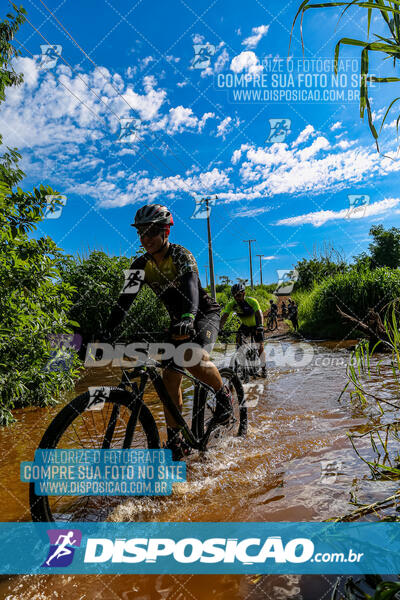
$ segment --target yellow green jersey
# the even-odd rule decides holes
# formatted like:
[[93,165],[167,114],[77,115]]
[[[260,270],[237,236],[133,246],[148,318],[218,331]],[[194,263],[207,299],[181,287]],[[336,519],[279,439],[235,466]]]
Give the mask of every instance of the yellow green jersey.
[[261,310],[259,303],[255,298],[248,297],[246,296],[243,303],[239,303],[233,298],[226,306],[222,312],[222,314],[230,314],[234,311],[240,319],[243,325],[250,327],[254,327],[257,325],[255,317],[255,313]]

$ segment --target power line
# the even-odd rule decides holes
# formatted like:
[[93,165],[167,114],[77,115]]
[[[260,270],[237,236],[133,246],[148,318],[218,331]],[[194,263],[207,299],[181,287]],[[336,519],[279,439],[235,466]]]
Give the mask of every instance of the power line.
[[[100,115],[99,114],[94,112],[90,107],[86,105],[84,101],[77,96],[73,91],[60,80],[57,82],[61,85],[73,96],[84,106],[97,118],[101,119],[105,122],[106,122],[105,118]],[[32,56],[32,58],[35,58],[33,54],[17,39],[15,37],[15,40],[26,52]]]

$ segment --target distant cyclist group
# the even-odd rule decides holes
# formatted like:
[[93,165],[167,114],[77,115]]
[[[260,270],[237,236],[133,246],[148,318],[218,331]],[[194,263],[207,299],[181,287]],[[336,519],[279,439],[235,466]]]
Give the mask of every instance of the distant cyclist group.
[[[171,320],[168,340],[176,347],[190,340],[195,343],[198,353],[196,365],[187,367],[190,373],[215,391],[216,408],[213,418],[220,427],[229,424],[233,414],[231,390],[223,382],[217,368],[210,359],[210,353],[231,312],[237,313],[241,323],[236,336],[236,343],[239,348],[246,337],[252,337],[257,346],[262,376],[266,376],[266,363],[264,347],[264,317],[258,301],[246,295],[244,284],[235,284],[231,289],[233,298],[223,309],[221,318],[219,304],[208,295],[201,285],[195,257],[186,248],[169,242],[170,227],[174,225],[172,214],[167,207],[157,204],[150,204],[138,209],[132,226],[136,228],[141,244],[146,252],[135,259],[129,269],[142,273],[134,292],[122,292],[101,334],[102,339],[112,341],[115,337],[115,333],[144,283],[149,285],[166,307]],[[167,430],[167,447],[172,449],[175,460],[185,455],[188,450],[180,434],[180,430],[170,413],[164,408]],[[163,371],[163,382],[175,406],[182,412],[182,393],[181,388],[182,374],[167,366]],[[288,309],[282,302],[282,315],[292,320],[293,325],[297,330],[297,306],[290,299]],[[271,299],[267,318],[277,322],[279,306]]]
[[283,301],[281,304],[281,315],[282,319],[288,318],[292,323],[294,330],[297,331],[298,329],[298,307],[296,303],[290,298],[288,300],[288,305]]

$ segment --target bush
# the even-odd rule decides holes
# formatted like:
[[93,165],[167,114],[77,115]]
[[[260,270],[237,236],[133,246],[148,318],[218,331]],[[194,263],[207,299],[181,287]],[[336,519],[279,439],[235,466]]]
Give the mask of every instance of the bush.
[[[75,258],[69,257],[65,260],[62,269],[62,280],[74,286],[73,305],[69,317],[79,324],[79,331],[86,342],[96,338],[104,329],[113,306],[118,299],[124,283],[124,271],[130,268],[133,259],[125,257],[111,257],[101,251],[95,251],[91,252],[86,258],[80,257]],[[118,337],[125,337],[134,340],[146,331],[159,331],[168,326],[169,318],[165,307],[152,291],[148,287],[144,286],[132,306],[117,333]]]
[[389,302],[400,296],[400,272],[386,267],[360,273],[355,270],[333,276],[318,284],[308,294],[296,292],[294,296],[299,304],[299,323],[301,332],[310,335],[333,337],[354,332],[354,325],[342,319],[338,313],[337,305],[346,313],[363,321],[369,309],[374,308],[377,312],[382,311]]
[[320,283],[327,278],[346,271],[348,270],[348,265],[341,259],[338,256],[333,259],[328,256],[322,256],[309,259],[305,258],[299,261],[295,267],[298,272],[298,280],[295,286],[295,290],[311,290],[314,285]]
[[[0,392],[0,424],[7,424],[13,420],[11,408],[31,404],[44,405],[55,401],[63,390],[73,388],[73,380],[77,372],[78,358],[71,352],[70,360],[59,370],[50,370],[49,361],[56,354],[49,341],[57,335],[71,333],[71,324],[67,314],[71,306],[72,287],[60,281],[58,269],[62,256],[61,251],[48,236],[30,240],[29,233],[36,230],[38,223],[43,219],[48,195],[56,195],[56,191],[42,185],[27,193],[17,186],[25,175],[19,168],[20,156],[16,149],[8,149],[0,158]],[[24,18],[21,10],[16,17],[11,14],[0,24],[0,102],[4,101],[6,89],[22,82],[22,76],[15,73],[12,66],[15,51],[10,43]],[[55,200],[54,205],[61,204]]]

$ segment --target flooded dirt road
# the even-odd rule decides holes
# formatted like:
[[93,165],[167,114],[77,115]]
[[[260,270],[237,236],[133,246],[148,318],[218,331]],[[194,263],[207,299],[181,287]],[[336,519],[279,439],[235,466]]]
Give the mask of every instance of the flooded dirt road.
[[[171,497],[129,499],[115,507],[108,519],[115,521],[319,521],[353,511],[352,497],[359,497],[364,502],[385,498],[398,487],[396,482],[370,482],[368,467],[357,457],[346,435],[348,431],[364,431],[366,426],[377,423],[377,415],[368,415],[350,404],[348,395],[339,403],[338,397],[347,380],[345,372],[349,351],[332,343],[315,343],[304,345],[292,340],[278,338],[269,341],[278,358],[270,366],[267,380],[259,379],[245,386],[249,408],[249,428],[247,437],[224,440],[203,458],[196,452],[187,460],[187,483],[176,484]],[[19,576],[0,580],[0,597],[9,600],[64,598],[79,600],[97,598],[131,600],[164,599],[185,600],[221,599],[273,599],[288,598],[311,600],[328,596],[336,579],[332,576],[190,576],[186,575],[108,576]],[[30,409],[17,411],[18,423],[0,432],[1,515],[3,521],[30,520],[27,485],[19,482],[19,462],[33,459],[34,451],[48,423],[59,410],[60,406],[50,409]],[[89,385],[117,383],[118,374],[93,369],[85,374],[74,394],[86,390]],[[146,399],[159,424],[163,423],[162,409],[152,393]],[[185,398],[185,413],[190,414],[189,398]],[[361,441],[368,453],[368,441]]]

